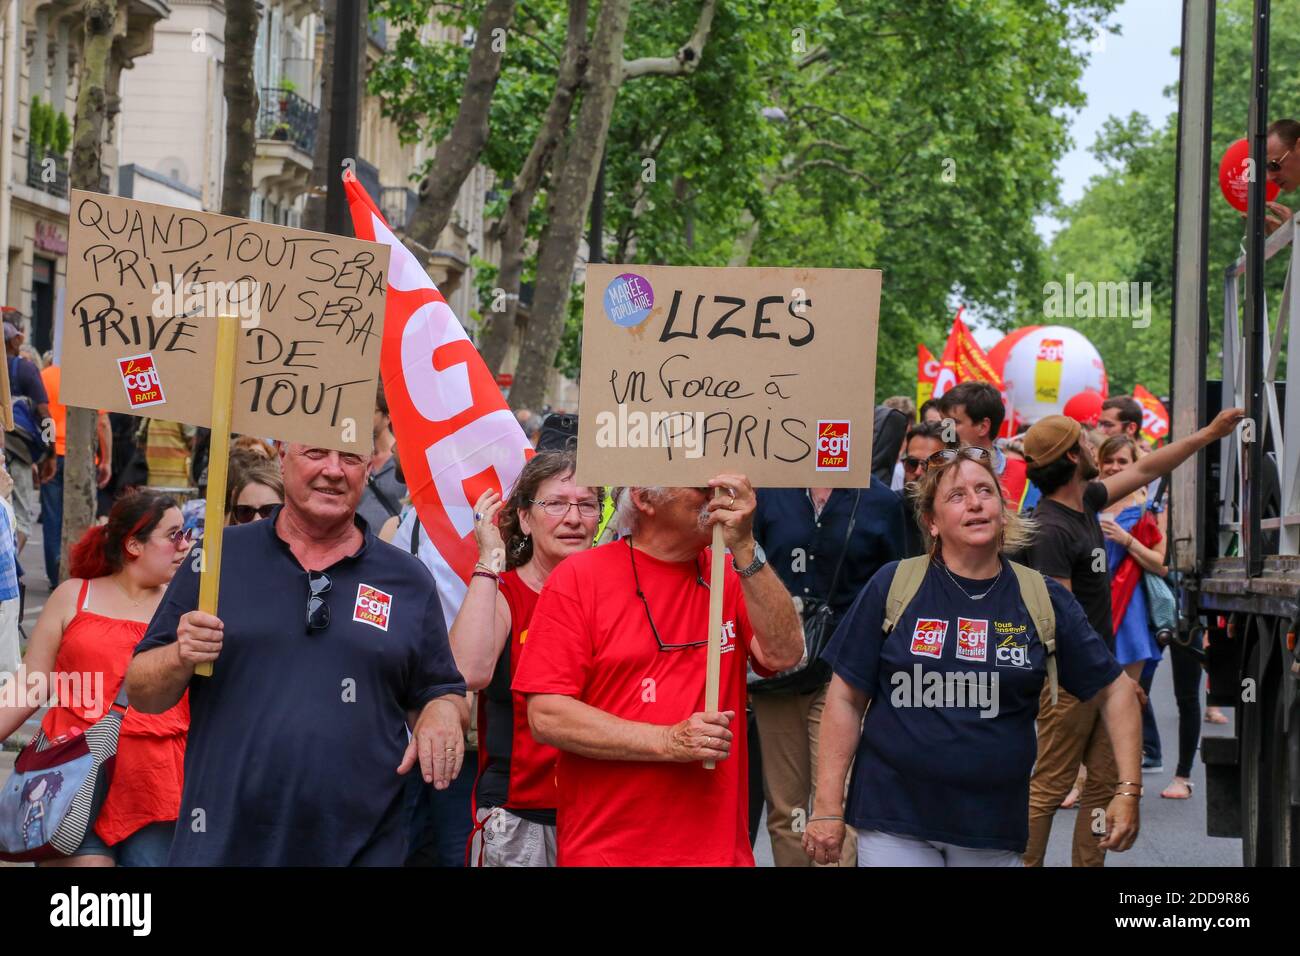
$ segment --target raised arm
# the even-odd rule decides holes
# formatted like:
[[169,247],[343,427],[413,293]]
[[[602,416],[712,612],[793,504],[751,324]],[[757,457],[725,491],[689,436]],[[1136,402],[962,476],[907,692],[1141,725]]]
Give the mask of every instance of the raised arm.
[[[511,626],[509,606],[499,591],[499,584],[482,575],[471,576],[465,599],[449,631],[450,644],[457,666],[471,691],[483,689],[490,683],[494,670],[508,639]],[[502,498],[494,491],[487,491],[479,498],[475,506],[476,519],[474,529],[479,552],[479,564],[498,574],[504,570],[505,547],[495,523],[495,518],[503,506]]]
[[1108,490],[1108,504],[1121,500],[1136,490],[1169,473],[1202,448],[1230,434],[1245,415],[1244,410],[1239,407],[1222,410],[1211,423],[1193,434],[1171,443],[1140,458],[1133,466],[1101,480]]
[[[768,564],[755,574],[742,580],[742,588],[750,621],[754,629],[752,652],[759,664],[775,673],[798,665],[805,651],[802,626],[788,590]],[[753,563],[755,542],[752,530],[757,497],[747,478],[740,475],[721,475],[709,482],[711,487],[722,487],[725,493],[714,497],[708,504],[710,524],[721,524],[724,538],[738,568],[744,568]]]

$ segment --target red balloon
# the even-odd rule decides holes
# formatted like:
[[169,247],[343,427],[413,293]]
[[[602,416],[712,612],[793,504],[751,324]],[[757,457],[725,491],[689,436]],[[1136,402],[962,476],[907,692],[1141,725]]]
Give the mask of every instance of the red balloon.
[[[1244,213],[1248,208],[1248,192],[1250,183],[1247,174],[1249,167],[1250,150],[1248,139],[1242,138],[1230,145],[1223,155],[1219,168],[1219,183],[1224,196],[1233,207]],[[1266,182],[1266,201],[1274,201],[1280,192],[1278,185],[1270,180]],[[1259,174],[1266,175],[1266,169]]]
[[1103,398],[1101,394],[1091,389],[1087,389],[1077,394],[1067,401],[1063,409],[1063,414],[1089,427],[1096,427],[1102,410]]

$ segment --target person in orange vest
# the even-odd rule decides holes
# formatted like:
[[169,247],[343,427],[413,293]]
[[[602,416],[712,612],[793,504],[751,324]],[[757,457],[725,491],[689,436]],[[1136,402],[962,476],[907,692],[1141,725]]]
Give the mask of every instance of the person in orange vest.
[[[51,476],[40,485],[40,508],[45,568],[51,590],[58,585],[62,533],[64,469],[66,446],[66,406],[60,401],[61,367],[51,364],[39,372],[49,400],[49,415],[54,427],[55,466]],[[103,489],[111,479],[112,435],[106,411],[99,411],[97,422],[97,432],[99,443],[96,477],[97,487]]]

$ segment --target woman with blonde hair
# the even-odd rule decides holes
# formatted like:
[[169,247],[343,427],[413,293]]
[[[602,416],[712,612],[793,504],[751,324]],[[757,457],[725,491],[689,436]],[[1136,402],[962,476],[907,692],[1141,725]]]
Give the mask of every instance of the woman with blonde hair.
[[[1003,557],[1025,545],[1031,526],[1007,507],[988,451],[977,446],[936,451],[916,489],[918,519],[930,550],[927,556],[887,564],[866,584],[823,655],[834,671],[822,718],[817,793],[804,836],[805,850],[819,863],[837,860],[847,824],[858,830],[858,866],[1020,866],[1028,838],[1029,781],[1036,754],[1035,724],[1042,688],[1058,685],[1083,700],[1100,694],[1102,713],[1115,748],[1121,781],[1107,811],[1104,848],[1123,851],[1137,838],[1140,789],[1140,714],[1133,690],[1075,598],[1062,585]],[[1050,623],[1055,642],[1052,655],[1038,632]],[[853,774],[846,802],[843,787],[852,760]]]

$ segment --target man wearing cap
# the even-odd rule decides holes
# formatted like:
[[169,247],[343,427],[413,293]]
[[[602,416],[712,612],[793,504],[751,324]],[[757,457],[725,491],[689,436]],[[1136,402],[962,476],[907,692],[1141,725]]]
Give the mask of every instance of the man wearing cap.
[[[1078,422],[1060,414],[1038,421],[1026,434],[1023,445],[1030,479],[1044,494],[1033,514],[1039,528],[1024,562],[1074,592],[1093,627],[1113,651],[1114,641],[1105,546],[1097,515],[1112,502],[1121,500],[1140,487],[1167,474],[1200,449],[1230,434],[1245,414],[1239,407],[1222,411],[1208,427],[1141,458],[1134,466],[1102,480]],[[1095,702],[1081,702],[1061,689],[1057,706],[1044,696],[1038,718],[1038,759],[1031,779],[1029,833],[1025,865],[1041,866],[1055,811],[1074,783],[1080,763],[1087,767],[1087,781],[1080,800],[1073,845],[1073,866],[1104,866],[1104,853],[1090,829],[1094,809],[1105,809],[1118,785],[1114,756]],[[1129,787],[1140,787],[1141,781],[1123,781]]]
[[[19,355],[25,337],[13,320],[18,317],[16,310],[8,310],[3,325],[11,395],[14,399],[27,398],[33,415],[21,424],[28,431],[36,430],[31,441],[15,433],[7,433],[5,445],[10,464],[10,473],[14,481],[13,505],[17,524],[17,547],[20,554],[29,537],[38,512],[37,483],[52,478],[55,463],[53,457],[42,458],[36,448],[40,430],[50,418],[48,397],[38,369],[27,359]],[[15,425],[19,424],[20,411],[15,405]]]

